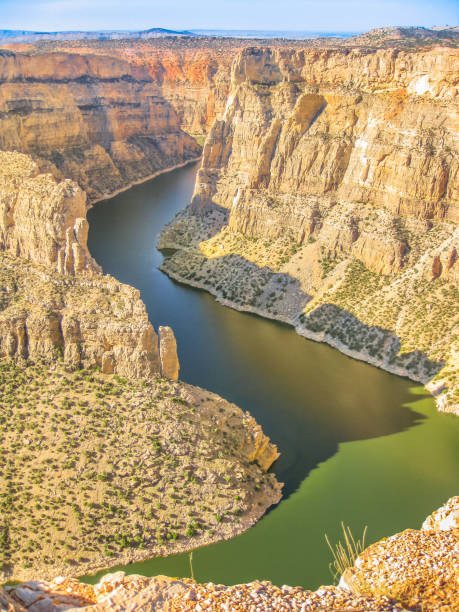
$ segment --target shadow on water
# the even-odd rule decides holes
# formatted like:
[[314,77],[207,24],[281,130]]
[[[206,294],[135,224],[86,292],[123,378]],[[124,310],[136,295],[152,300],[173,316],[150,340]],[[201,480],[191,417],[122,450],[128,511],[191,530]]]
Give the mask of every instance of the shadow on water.
[[[433,421],[444,436],[442,421],[419,386],[347,357],[325,345],[309,341],[297,335],[289,326],[223,307],[209,294],[175,283],[157,269],[163,257],[155,248],[158,232],[190,200],[197,166],[190,166],[159,177],[95,206],[89,213],[89,250],[106,272],[139,289],[154,327],[163,324],[172,325],[178,341],[182,380],[210,389],[251,412],[282,453],[272,470],[285,485],[283,502],[253,528],[235,539],[198,550],[195,559],[200,579],[233,583],[261,577],[279,583],[305,584],[310,587],[328,582],[328,554],[322,538],[325,530],[333,534],[342,519],[358,526],[370,523],[370,537],[374,539],[408,526],[406,517],[424,516],[442,502],[455,481],[454,470],[459,461],[457,448],[451,455],[449,443],[459,445],[457,428],[433,459],[428,451],[418,452],[427,426]],[[131,573],[188,575],[187,555],[178,555],[164,559],[156,559],[126,568]],[[404,499],[406,489],[418,500],[416,512],[409,512],[394,501],[391,489]],[[423,474],[429,461],[442,471],[441,486],[432,487]],[[408,482],[405,467],[416,456],[415,474]],[[394,513],[387,509],[388,502],[399,509]],[[377,477],[383,489],[374,488]],[[309,561],[305,562],[304,550],[308,550]],[[302,557],[297,548],[304,548]]]
[[339,443],[390,434],[414,426],[423,416],[401,406],[410,400],[409,385],[404,381],[342,355],[328,346],[308,341],[296,334],[289,326],[220,306],[210,294],[172,281],[156,268],[163,256],[154,248],[158,232],[188,200],[194,181],[195,169],[189,167],[157,178],[96,206],[88,215],[90,224],[89,246],[92,254],[105,271],[139,289],[154,325],[167,324],[172,326],[177,337],[181,367],[181,377],[184,381],[211,389],[253,414],[280,449],[281,456],[272,469],[283,483],[285,497],[294,492],[312,469],[336,453]]
[[[408,382],[345,356],[325,345],[311,342],[297,335],[289,325],[266,320],[256,315],[238,312],[218,305],[213,297],[203,291],[192,289],[192,294],[198,292],[202,316],[207,324],[206,331],[195,325],[186,347],[180,345],[181,357],[191,368],[183,367],[183,380],[212,389],[252,413],[263,426],[264,430],[278,446],[282,455],[271,469],[284,484],[283,495],[284,500],[298,488],[310,471],[336,453],[340,443],[383,436],[408,429],[422,422],[425,416],[403,406],[414,399]],[[196,348],[200,359],[196,365]],[[179,291],[184,287],[174,282]]]

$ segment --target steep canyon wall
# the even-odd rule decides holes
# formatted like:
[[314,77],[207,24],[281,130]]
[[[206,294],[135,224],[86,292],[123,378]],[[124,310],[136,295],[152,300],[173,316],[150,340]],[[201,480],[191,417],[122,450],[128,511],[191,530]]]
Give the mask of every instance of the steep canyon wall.
[[459,55],[457,49],[434,47],[427,49],[267,49],[253,47],[241,51],[233,63],[230,92],[223,117],[215,121],[207,138],[191,207],[164,230],[159,246],[177,249],[175,254],[164,263],[163,269],[175,278],[208,289],[227,304],[291,323],[303,335],[332,344],[346,353],[412,379],[431,384],[441,408],[457,412],[458,237],[459,205],[458,156],[459,120],[457,90]]
[[199,157],[201,148],[197,141],[182,130],[178,113],[162,94],[160,86],[146,67],[115,57],[62,53],[28,55],[2,51],[0,57],[0,149],[27,153],[39,162],[42,169],[52,171],[60,178],[72,178],[87,192],[89,202],[102,198],[165,169]]
[[176,351],[170,349],[171,339],[163,346],[158,340],[138,291],[102,273],[87,250],[86,195],[75,182],[69,179],[59,181],[51,174],[41,173],[36,162],[26,155],[15,152],[0,152],[0,310],[0,357],[9,357],[25,361],[39,359],[62,361],[72,368],[99,367],[103,373],[132,377],[147,377],[162,372],[159,349],[176,369],[169,367],[168,374],[177,379],[178,365]]

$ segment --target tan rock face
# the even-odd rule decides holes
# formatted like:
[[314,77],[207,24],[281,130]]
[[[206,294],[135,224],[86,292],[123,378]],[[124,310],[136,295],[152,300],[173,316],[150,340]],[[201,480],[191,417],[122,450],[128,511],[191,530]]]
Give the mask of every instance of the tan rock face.
[[61,360],[69,367],[100,367],[104,373],[112,373],[129,377],[148,377],[159,372],[158,340],[138,291],[107,276],[95,274],[89,278],[81,275],[66,276],[45,270],[24,260],[3,255],[1,259],[0,276],[2,283],[1,294],[3,307],[0,313],[0,357],[7,356],[14,358],[54,361]]
[[163,376],[177,382],[180,368],[177,352],[177,345],[173,331],[170,327],[164,326],[159,326],[158,332],[159,336],[159,350],[161,373]]
[[84,192],[71,180],[58,181],[49,174],[40,174],[36,163],[28,156],[18,153],[0,152],[0,249],[4,252],[0,266],[2,305],[0,316],[0,356],[27,359],[63,359],[70,367],[101,367],[104,372],[133,377],[146,377],[159,371],[158,340],[137,290],[101,274],[100,268],[91,257],[87,248],[88,227]]
[[[70,44],[56,42],[46,51],[39,48],[40,56],[51,65],[56,57],[69,57],[70,63],[77,56],[81,71],[91,72],[91,76],[101,77],[98,70],[94,70],[95,65],[104,67],[104,78],[125,78],[127,74],[140,81],[150,81],[156,85],[158,94],[174,111],[183,131],[196,137],[203,138],[208,131],[214,119],[222,115],[225,106],[230,84],[230,73],[232,61],[236,53],[249,43],[242,40],[232,40],[218,41],[206,39],[189,39],[185,42],[175,39],[167,43],[153,40],[142,42],[131,41],[127,44],[108,41],[93,43],[82,41],[76,41]],[[28,74],[28,78],[40,74],[39,62],[35,62],[33,75]],[[121,120],[132,115],[132,108],[130,114],[120,115]],[[59,72],[64,68],[60,62],[57,67]],[[28,50],[38,51],[32,45]],[[149,125],[150,129],[155,130],[155,125]],[[49,78],[49,73],[44,75],[45,80]],[[23,51],[19,45],[16,51]],[[162,102],[157,98],[155,104]]]
[[250,433],[250,438],[246,445],[246,450],[249,461],[253,461],[258,463],[262,469],[267,470],[276,461],[280,454],[275,446],[270,441],[263,432],[261,427],[251,415],[247,414],[244,423]]
[[[458,221],[458,163],[455,155],[458,114],[455,98],[456,88],[453,73],[459,62],[459,56],[453,48],[411,53],[390,50],[367,52],[356,50],[312,51],[245,49],[235,60],[232,75],[232,87],[223,121],[214,124],[204,151],[202,170],[197,183],[195,205],[199,207],[213,203],[230,208],[238,189],[267,189],[266,195],[292,194],[339,200],[371,202],[394,213],[427,218],[447,218]],[[429,87],[419,95],[415,85],[429,68]]]
[[73,181],[67,180],[59,182],[49,174],[40,174],[36,163],[28,156],[18,153],[0,152],[0,249],[7,251],[16,256],[44,265],[60,274],[93,274],[100,269],[90,256],[87,247],[88,225],[86,218],[86,195]]
[[43,165],[52,164],[65,177],[74,179],[87,192],[90,203],[164,169],[198,157],[200,153],[200,145],[180,128],[180,120],[174,108],[165,98],[147,68],[132,64],[122,58],[60,53],[31,56],[11,53],[0,55],[0,149],[29,153]]
[[459,536],[459,496],[451,498],[441,507],[427,517],[422,526],[422,529],[428,531],[440,531],[457,530]]
[[179,249],[161,267],[173,277],[209,290],[227,305],[276,318],[294,325],[299,333],[331,344],[346,353],[426,384],[445,366],[449,372],[439,408],[459,413],[455,392],[459,378],[453,356],[457,351],[458,299],[457,228],[459,204],[458,143],[459,112],[456,77],[459,55],[455,47],[408,50],[400,48],[270,49],[254,47],[242,50],[233,62],[230,93],[223,116],[216,119],[208,135],[190,209],[170,225],[161,236],[161,246]]

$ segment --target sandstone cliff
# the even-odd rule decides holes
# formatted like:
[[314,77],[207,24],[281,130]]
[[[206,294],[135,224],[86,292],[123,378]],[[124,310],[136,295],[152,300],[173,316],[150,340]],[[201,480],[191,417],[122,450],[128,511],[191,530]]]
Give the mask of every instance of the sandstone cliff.
[[0,149],[29,153],[45,169],[51,169],[59,177],[72,178],[86,191],[90,202],[102,198],[165,169],[200,156],[200,147],[194,139],[183,131],[177,114],[145,67],[130,63],[122,58],[62,53],[35,55],[16,54],[8,51],[0,51]]
[[[102,274],[86,248],[87,230],[85,195],[72,180],[57,181],[51,174],[40,174],[36,163],[23,154],[0,152],[0,234],[1,264],[0,355],[24,359],[44,358],[51,361],[60,358],[71,367],[100,367],[103,372],[134,377],[147,377],[160,371],[158,338],[150,322],[138,291]],[[176,348],[171,355],[168,345],[161,348],[165,360],[177,360]]]
[[[253,48],[242,51],[233,64],[232,87],[224,120],[214,124],[205,149],[201,175],[198,179],[194,207],[213,201],[221,206],[230,207],[239,189],[253,189],[266,195],[294,194],[324,199],[326,203],[346,201],[372,203],[377,207],[386,207],[391,213],[420,218],[458,220],[458,161],[456,155],[457,106],[455,102],[459,56],[454,49],[441,49],[412,53],[393,49],[370,52],[359,49],[314,51],[270,50]],[[234,178],[225,190],[222,184],[230,173]],[[208,181],[205,173],[213,170],[220,174]]]
[[170,327],[164,326],[160,326],[158,330],[160,342],[160,363],[162,375],[172,380],[178,380],[179,370],[179,363],[177,353],[177,345],[173,331]]
[[457,412],[457,342],[459,269],[457,264],[459,205],[457,76],[459,55],[456,49],[443,47],[416,50],[352,48],[330,49],[267,49],[253,47],[241,51],[233,63],[230,92],[223,117],[215,120],[206,141],[191,206],[164,231],[158,245],[178,250],[162,267],[173,277],[210,290],[226,304],[289,322],[303,335],[332,344],[347,354],[427,384],[438,393],[439,408]]
[[[87,192],[90,203],[164,169],[198,156],[201,148],[190,135],[202,143],[215,118],[222,118],[230,88],[230,66],[237,53],[253,44],[250,40],[205,38],[172,37],[163,39],[94,41],[88,40],[58,41],[4,45],[0,53],[0,148],[21,151],[40,159],[42,164],[56,166],[64,177],[76,180]],[[376,54],[373,64],[365,64],[364,57],[377,48],[395,44],[399,47],[444,45],[446,53],[454,32],[409,29],[401,31],[371,32],[364,36],[343,41],[334,38],[297,41],[268,40],[256,42],[268,50],[297,50],[298,54],[306,52],[316,65],[312,83],[321,81],[320,71],[333,69],[337,85],[341,68],[350,72],[346,57],[358,49],[362,58],[360,66],[353,61],[356,71],[361,68],[369,74],[369,83],[378,70],[390,79],[395,49]],[[411,85],[421,89],[430,86],[425,73],[422,82]],[[402,72],[412,70],[403,61],[396,68]],[[405,58],[409,65],[411,55],[407,52]],[[432,65],[434,71],[443,66]]]
[[28,156],[5,152],[1,154],[0,173],[0,250],[6,251],[13,255],[45,266],[61,274],[93,274],[101,270],[90,257],[87,247],[88,224],[86,220],[86,195],[71,179],[59,182],[50,174],[41,174],[36,163]]

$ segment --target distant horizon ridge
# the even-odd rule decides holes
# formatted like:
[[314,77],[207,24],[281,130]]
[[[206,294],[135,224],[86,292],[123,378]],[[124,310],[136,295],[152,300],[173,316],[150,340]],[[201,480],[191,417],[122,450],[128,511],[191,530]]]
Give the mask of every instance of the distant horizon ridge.
[[0,44],[13,43],[27,44],[41,41],[64,40],[70,41],[81,40],[146,40],[156,38],[165,38],[173,36],[182,37],[209,37],[259,39],[280,39],[303,40],[322,38],[340,38],[344,39],[357,37],[363,35],[371,35],[374,31],[379,35],[379,31],[399,31],[403,35],[409,35],[410,29],[417,38],[422,31],[430,33],[429,37],[442,31],[450,31],[452,36],[456,38],[459,32],[459,26],[399,26],[382,26],[368,30],[311,30],[289,29],[215,28],[198,28],[185,30],[156,27],[141,30],[135,29],[86,30],[82,29],[47,31],[15,29],[0,29]]
[[144,29],[136,28],[86,29],[82,28],[53,30],[36,30],[17,28],[0,28],[0,32],[4,33],[8,32],[26,34],[49,34],[72,33],[106,33],[129,32],[135,33],[162,32],[184,33],[205,32],[229,32],[233,31],[246,32],[309,32],[313,33],[334,32],[345,32],[349,33],[364,32],[369,32],[380,29],[395,29],[399,28],[408,29],[423,29],[427,30],[440,28],[451,29],[459,27],[458,25],[449,25],[451,24],[425,26],[413,25],[383,25],[366,29],[330,29],[266,28],[215,27],[197,28],[189,28],[185,29],[177,28],[153,27]]

